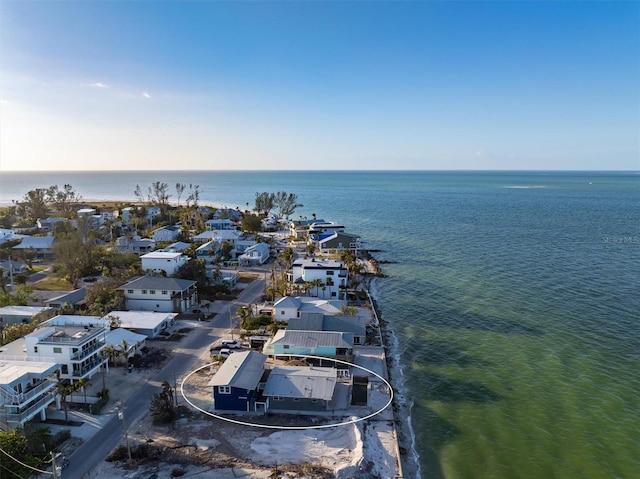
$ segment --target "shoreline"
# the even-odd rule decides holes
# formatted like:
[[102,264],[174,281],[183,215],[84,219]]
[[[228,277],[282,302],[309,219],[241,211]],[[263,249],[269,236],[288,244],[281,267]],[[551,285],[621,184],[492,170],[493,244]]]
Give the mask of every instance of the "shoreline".
[[421,479],[422,473],[416,446],[416,438],[413,428],[411,414],[413,402],[407,400],[407,392],[403,368],[400,362],[400,350],[397,336],[389,324],[384,318],[378,302],[378,295],[376,285],[377,279],[387,277],[381,271],[376,260],[367,251],[367,260],[372,266],[375,273],[365,276],[366,290],[379,325],[382,342],[385,352],[386,366],[389,377],[389,381],[395,391],[392,405],[394,417],[394,426],[397,432],[396,436],[400,465],[404,477],[409,477],[417,479]]

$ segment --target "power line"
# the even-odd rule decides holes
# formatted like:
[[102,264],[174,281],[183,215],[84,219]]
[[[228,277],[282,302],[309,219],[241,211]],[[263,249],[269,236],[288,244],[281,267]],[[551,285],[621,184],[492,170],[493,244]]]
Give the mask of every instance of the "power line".
[[0,447],[0,452],[1,452],[19,464],[27,468],[39,473],[52,475],[54,474],[53,472],[41,470],[22,462],[16,458],[12,456],[1,448]]

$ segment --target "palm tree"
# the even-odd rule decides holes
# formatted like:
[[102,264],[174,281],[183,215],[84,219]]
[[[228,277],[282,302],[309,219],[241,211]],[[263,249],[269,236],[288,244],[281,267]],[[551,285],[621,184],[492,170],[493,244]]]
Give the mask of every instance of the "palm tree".
[[115,365],[115,361],[118,356],[120,355],[120,351],[112,344],[108,344],[103,350],[103,355],[104,353],[107,357],[110,364]]
[[82,389],[82,390],[84,394],[84,403],[86,407],[87,401],[87,393],[86,388],[89,384],[89,380],[85,378],[82,378],[75,382],[77,383],[76,384],[78,389]]
[[57,391],[61,398],[61,403],[62,403],[65,415],[65,423],[69,422],[68,421],[68,413],[67,400],[67,396],[71,395],[74,391],[74,386],[65,380],[66,381],[59,381],[57,384]]

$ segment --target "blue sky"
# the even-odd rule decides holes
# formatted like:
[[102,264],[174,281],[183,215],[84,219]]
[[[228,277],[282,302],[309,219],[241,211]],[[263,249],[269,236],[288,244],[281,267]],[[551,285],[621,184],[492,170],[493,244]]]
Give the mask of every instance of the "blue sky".
[[640,3],[632,1],[496,2],[440,1],[237,1],[105,1],[0,1],[0,170],[101,169],[589,169],[640,169]]

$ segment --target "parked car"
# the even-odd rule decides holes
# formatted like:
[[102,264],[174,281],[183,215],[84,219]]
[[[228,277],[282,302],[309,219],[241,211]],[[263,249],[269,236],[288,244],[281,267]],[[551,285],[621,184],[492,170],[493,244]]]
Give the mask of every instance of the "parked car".
[[242,347],[242,341],[238,340],[232,340],[228,339],[222,341],[222,345],[224,348],[237,349]]
[[232,350],[227,348],[222,348],[218,353],[218,355],[224,358],[228,358],[229,356],[235,352],[235,351]]

